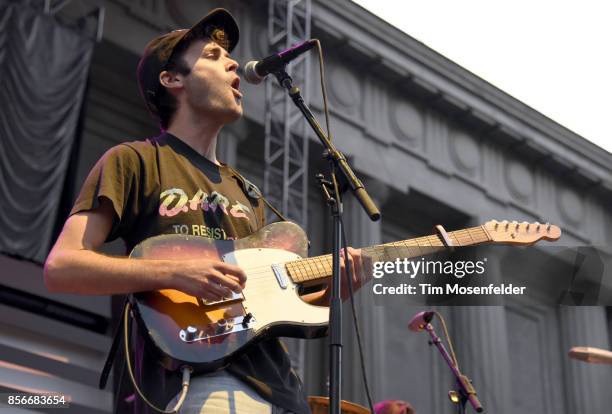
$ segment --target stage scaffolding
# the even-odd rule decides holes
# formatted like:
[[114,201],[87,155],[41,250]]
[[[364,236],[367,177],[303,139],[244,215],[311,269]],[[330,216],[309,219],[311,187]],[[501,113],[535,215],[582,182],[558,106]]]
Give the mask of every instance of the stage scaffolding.
[[[308,146],[307,125],[299,111],[287,95],[286,91],[278,86],[277,80],[270,76],[266,82],[265,146],[264,191],[266,197],[289,219],[298,223],[305,229],[307,228],[308,206]],[[311,35],[311,0],[269,0],[268,37],[269,53],[278,52],[309,39]],[[305,102],[309,104],[309,88],[310,70],[309,53],[297,57],[288,67],[287,71],[294,80],[294,84],[301,89]],[[288,346],[293,366],[303,378],[305,348],[303,340],[293,339],[283,339]],[[275,220],[275,216],[269,216],[268,220]]]
[[[307,124],[284,90],[279,87],[275,79],[270,76],[266,83],[265,149],[264,190],[266,197],[290,219],[298,223],[303,227],[307,227],[308,146],[307,131]],[[311,23],[311,0],[269,0],[268,43],[270,52],[278,52],[298,43],[310,39]],[[310,70],[309,54],[303,54],[288,66],[287,71],[294,80],[294,84],[301,88],[306,104],[308,101]]]

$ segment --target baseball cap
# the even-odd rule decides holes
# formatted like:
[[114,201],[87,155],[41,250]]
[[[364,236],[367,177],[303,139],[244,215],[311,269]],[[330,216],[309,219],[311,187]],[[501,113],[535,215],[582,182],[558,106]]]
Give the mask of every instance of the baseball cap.
[[158,37],[149,42],[145,48],[143,55],[138,64],[137,75],[140,91],[148,108],[154,115],[158,115],[157,103],[158,93],[161,87],[158,74],[165,70],[174,53],[189,44],[193,40],[207,37],[207,28],[214,27],[224,30],[227,40],[228,52],[232,51],[238,42],[239,38],[239,30],[236,22],[232,15],[226,10],[221,8],[217,8],[211,11],[191,28],[175,30]]

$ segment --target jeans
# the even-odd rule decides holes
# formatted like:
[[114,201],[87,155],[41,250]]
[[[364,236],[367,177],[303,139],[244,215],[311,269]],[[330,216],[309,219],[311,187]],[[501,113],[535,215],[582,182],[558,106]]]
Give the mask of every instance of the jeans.
[[[221,371],[212,374],[197,376],[191,379],[189,390],[186,398],[178,414],[292,414],[291,412],[273,405],[262,398],[249,386],[225,371]],[[167,405],[166,409],[172,409],[178,399],[178,395]]]

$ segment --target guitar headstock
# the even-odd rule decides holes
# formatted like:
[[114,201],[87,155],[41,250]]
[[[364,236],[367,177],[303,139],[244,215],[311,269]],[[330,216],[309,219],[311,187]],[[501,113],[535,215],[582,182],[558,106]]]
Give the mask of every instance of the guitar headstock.
[[483,226],[491,238],[493,242],[505,243],[519,245],[529,245],[543,239],[550,241],[554,241],[560,238],[561,234],[561,230],[558,226],[547,223],[546,224],[525,222],[519,223],[515,221],[510,222],[505,220],[503,221],[492,220],[485,223]]

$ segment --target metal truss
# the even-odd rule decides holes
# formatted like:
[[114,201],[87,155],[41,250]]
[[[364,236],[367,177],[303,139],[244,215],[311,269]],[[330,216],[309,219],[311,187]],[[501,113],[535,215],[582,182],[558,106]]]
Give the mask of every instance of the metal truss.
[[[264,194],[287,218],[300,224],[303,228],[307,227],[308,144],[307,125],[301,114],[287,95],[286,91],[279,86],[275,79],[269,77],[266,82]],[[268,38],[269,52],[278,52],[311,38],[311,0],[269,0]],[[287,71],[294,81],[295,86],[300,87],[305,102],[309,104],[309,54],[305,53],[288,65]],[[293,339],[285,339],[293,368],[303,377],[304,373],[305,347],[303,340]],[[277,218],[269,213],[268,222]]]
[[[287,95],[286,91],[279,87],[275,79],[270,76],[266,83],[265,150],[264,185],[264,194],[285,216],[306,228],[307,224],[308,149],[307,126],[301,114]],[[269,0],[268,43],[270,52],[277,52],[309,39],[311,34],[311,0]],[[294,84],[300,88],[305,101],[308,105],[310,65],[308,52],[297,58],[288,66],[287,71],[294,80]],[[267,218],[273,219],[274,215]]]

